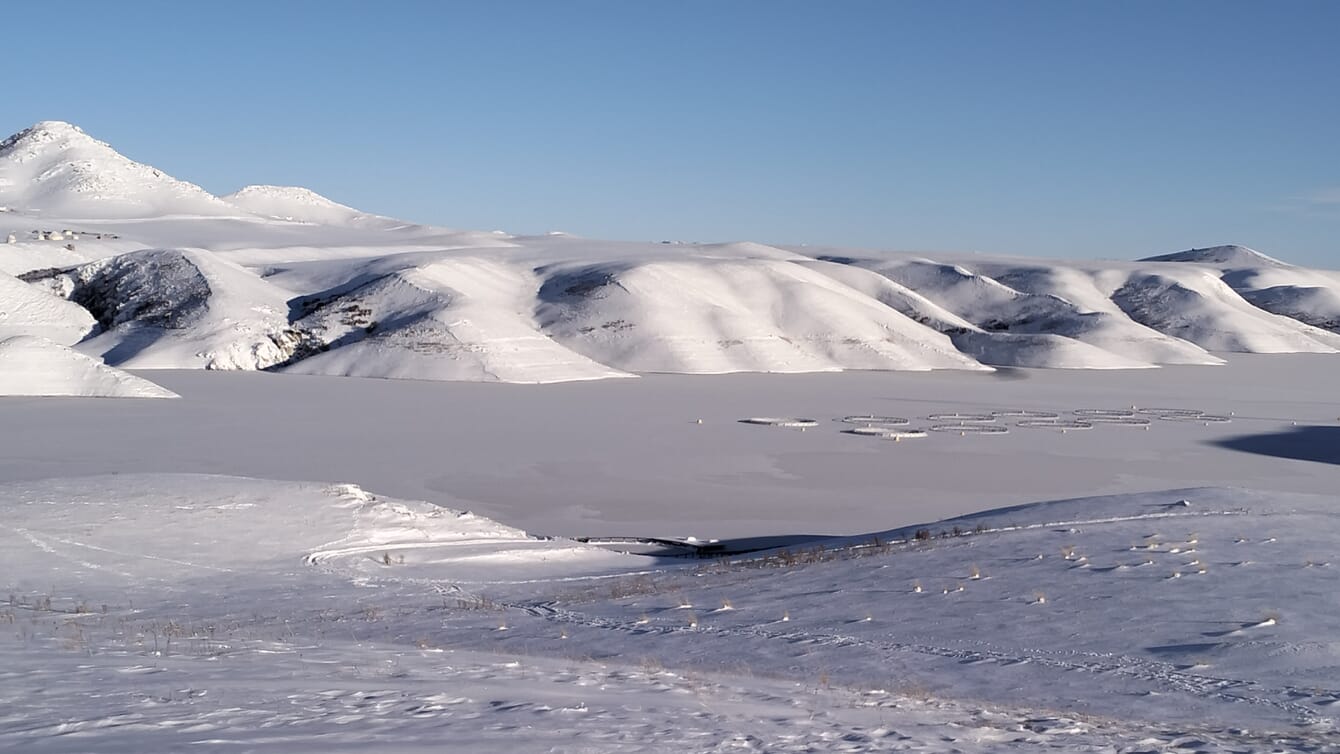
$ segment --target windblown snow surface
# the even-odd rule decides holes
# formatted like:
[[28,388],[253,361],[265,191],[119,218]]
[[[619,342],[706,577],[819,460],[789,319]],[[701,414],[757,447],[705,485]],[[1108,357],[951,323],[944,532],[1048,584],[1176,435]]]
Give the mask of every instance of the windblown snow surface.
[[[452,230],[369,215],[296,187],[253,186],[222,198],[124,157],[67,123],[42,122],[0,143],[0,240],[0,338],[0,749],[26,752],[259,751],[909,751],[1340,752],[1340,611],[1334,598],[1340,451],[1334,375],[1340,362],[1340,273],[1300,268],[1235,245],[1126,262],[1049,260],[757,245],[644,243]],[[172,396],[177,401],[91,401],[54,395]],[[149,370],[159,387],[115,367]]]
[[134,475],[11,485],[1,489],[0,557],[12,601],[3,610],[0,744],[22,751],[133,751],[225,747],[243,750],[325,751],[355,747],[416,751],[452,746],[471,751],[1084,751],[1335,751],[1337,649],[1317,635],[1340,620],[1333,594],[1337,521],[1332,498],[1205,488],[1067,501],[988,512],[924,527],[881,532],[707,562],[620,554],[570,541],[538,539],[480,517],[422,503],[381,498],[355,486],[281,483],[225,477]]

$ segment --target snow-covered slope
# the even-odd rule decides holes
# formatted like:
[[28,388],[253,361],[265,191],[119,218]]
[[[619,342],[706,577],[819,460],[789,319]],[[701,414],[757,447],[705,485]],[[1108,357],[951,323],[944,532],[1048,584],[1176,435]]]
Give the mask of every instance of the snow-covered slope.
[[1101,290],[1092,272],[1063,266],[1011,266],[997,270],[988,266],[990,275],[1003,284],[1022,292],[1049,296],[1066,302],[1075,308],[1071,313],[1042,323],[1019,326],[1010,331],[1050,332],[1074,338],[1107,351],[1138,361],[1156,364],[1191,364],[1210,365],[1223,364],[1222,360],[1194,343],[1163,333],[1132,320]]
[[0,340],[0,396],[63,396],[110,397],[173,398],[175,394],[148,381],[106,365],[92,358],[54,342],[36,336],[20,335]]
[[[984,363],[1002,366],[1057,368],[1140,368],[1166,363],[1190,363],[1211,364],[1219,361],[1194,345],[1168,337],[1132,322],[1101,295],[1089,297],[1103,302],[1095,307],[1078,305],[1066,295],[1078,290],[1082,299],[1093,284],[1081,273],[1049,279],[1050,269],[1006,266],[991,271],[997,278],[958,265],[926,259],[827,258],[842,265],[868,269],[892,281],[898,290],[913,292],[923,301],[910,300],[906,294],[899,295],[904,304],[890,304],[950,335],[957,347]],[[935,309],[930,309],[922,301],[933,302]]]
[[298,373],[409,379],[526,382],[534,383],[596,379],[627,375],[565,348],[538,331],[530,309],[539,281],[526,269],[482,258],[464,257],[439,260],[373,277],[370,281],[339,293],[304,301],[308,313],[293,325],[324,351],[293,364],[286,370]]
[[128,218],[176,214],[199,215],[228,215],[237,213],[236,209],[193,184],[178,180],[156,169],[125,158],[105,143],[95,140],[73,125],[58,121],[43,121],[0,142],[0,205],[35,213],[42,218]]
[[1193,342],[1209,350],[1263,353],[1303,352],[1334,353],[1340,350],[1340,336],[1287,317],[1271,314],[1250,304],[1222,280],[1217,271],[1197,266],[1148,269],[1130,273],[1122,284],[1113,291],[1112,300],[1135,321],[1167,334]]
[[718,373],[745,371],[806,372],[846,369],[982,369],[978,363],[958,352],[947,338],[889,307],[804,266],[787,261],[752,258],[694,258],[587,265],[563,265],[544,269],[545,282],[539,291],[538,317],[546,332],[567,347],[622,370],[650,372]]
[[0,272],[0,339],[21,335],[39,336],[64,345],[73,344],[94,332],[98,325],[88,311],[78,305],[58,297],[41,288]]
[[204,250],[143,250],[95,262],[42,278],[44,284],[90,311],[102,327],[104,332],[79,344],[79,350],[103,358],[110,364],[139,368],[262,369],[288,360],[299,345],[299,338],[288,326],[286,294],[253,274]]
[[1288,317],[1318,328],[1340,333],[1340,286],[1279,285],[1265,288],[1239,291],[1244,298],[1255,306],[1272,313]]
[[1285,267],[1256,267],[1227,269],[1223,273],[1222,280],[1250,303],[1266,311],[1291,318],[1312,326],[1340,333],[1340,272],[1313,270],[1289,266]]

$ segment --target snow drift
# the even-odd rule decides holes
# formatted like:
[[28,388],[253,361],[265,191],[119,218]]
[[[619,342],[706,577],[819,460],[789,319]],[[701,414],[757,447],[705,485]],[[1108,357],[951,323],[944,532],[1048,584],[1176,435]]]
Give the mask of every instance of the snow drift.
[[98,325],[88,311],[80,306],[4,273],[0,273],[0,339],[20,335],[39,336],[64,345],[69,345],[77,342],[95,331]]
[[68,396],[103,397],[176,398],[176,394],[146,380],[111,367],[71,349],[40,337],[22,335],[0,340],[0,396]]

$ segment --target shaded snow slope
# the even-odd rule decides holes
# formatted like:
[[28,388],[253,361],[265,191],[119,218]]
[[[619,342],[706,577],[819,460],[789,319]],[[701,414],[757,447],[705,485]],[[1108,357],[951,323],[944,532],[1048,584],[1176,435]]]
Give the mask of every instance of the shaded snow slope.
[[175,398],[176,394],[143,379],[106,365],[95,359],[40,337],[21,335],[0,340],[0,396],[57,396]]
[[0,142],[0,205],[40,213],[40,217],[79,218],[145,217],[170,214],[219,215],[236,214],[236,209],[193,184],[175,179],[156,169],[125,158],[106,144],[90,137],[72,124],[45,120]]
[[0,272],[0,339],[21,335],[39,336],[64,345],[76,343],[96,330],[98,324],[86,309],[58,297],[46,290]]
[[143,250],[95,262],[42,278],[45,285],[86,308],[98,321],[104,332],[78,345],[80,351],[101,356],[110,364],[142,368],[261,369],[287,360],[298,346],[298,336],[288,328],[286,294],[253,274],[204,250]]
[[564,265],[544,268],[537,315],[545,331],[561,343],[598,361],[629,371],[702,373],[751,372],[806,372],[848,369],[982,369],[981,365],[957,351],[946,337],[889,307],[806,266],[773,259],[745,258],[697,258],[682,260],[629,261],[614,264]]

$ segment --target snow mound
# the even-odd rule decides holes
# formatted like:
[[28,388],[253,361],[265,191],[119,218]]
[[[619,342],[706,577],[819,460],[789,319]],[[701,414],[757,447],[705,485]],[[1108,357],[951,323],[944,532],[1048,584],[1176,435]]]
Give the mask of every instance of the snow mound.
[[236,214],[236,209],[193,184],[178,180],[152,167],[129,160],[104,143],[90,137],[77,127],[60,121],[43,121],[0,142],[0,204],[43,215],[70,218],[130,218],[177,214],[226,216]]
[[1150,257],[1138,260],[1144,262],[1179,262],[1231,266],[1253,267],[1264,266],[1287,267],[1287,263],[1247,247],[1236,245],[1223,245],[1213,247],[1194,249]]
[[178,395],[151,382],[106,365],[90,357],[44,338],[20,334],[0,341],[0,396],[56,396],[174,398]]
[[87,311],[78,305],[67,301],[37,287],[6,274],[0,272],[0,339],[21,335],[38,336],[63,345],[76,343],[97,329],[97,323]]
[[982,365],[958,352],[948,338],[868,296],[806,266],[778,259],[712,258],[636,260],[597,264],[558,265],[544,268],[537,315],[544,330],[558,342],[603,363],[626,371],[695,373],[836,371],[846,369],[983,369]]
[[566,349],[539,332],[529,311],[538,282],[529,270],[481,258],[453,258],[390,273],[336,295],[307,300],[310,312],[294,325],[326,351],[302,360],[286,368],[295,373],[410,379],[491,381],[545,383],[630,376]]
[[300,345],[298,335],[287,326],[287,294],[251,273],[201,250],[158,249],[134,252],[91,263],[47,277],[44,284],[90,311],[105,331],[79,345],[79,350],[100,356],[110,364],[135,368],[262,369],[288,360]]

